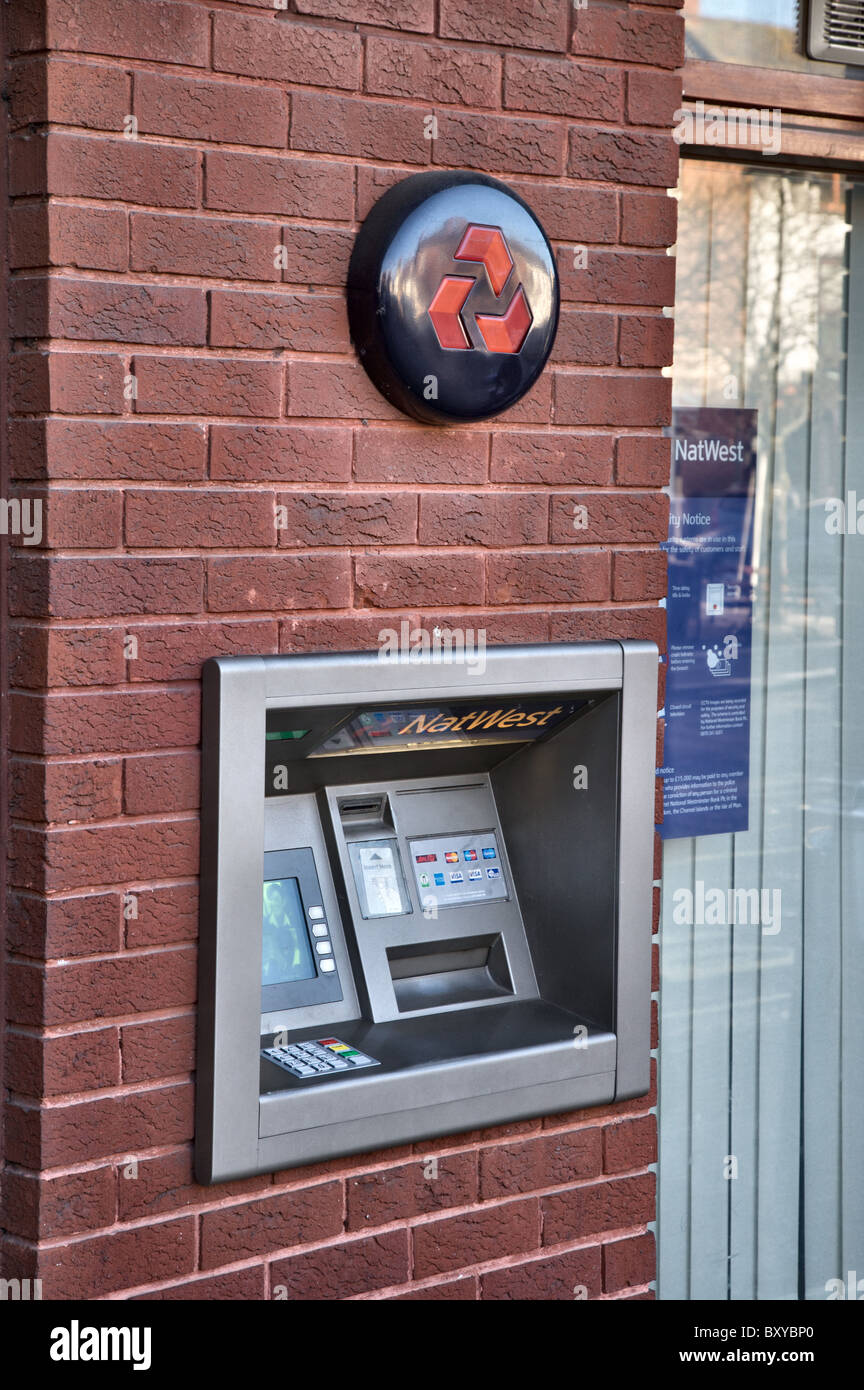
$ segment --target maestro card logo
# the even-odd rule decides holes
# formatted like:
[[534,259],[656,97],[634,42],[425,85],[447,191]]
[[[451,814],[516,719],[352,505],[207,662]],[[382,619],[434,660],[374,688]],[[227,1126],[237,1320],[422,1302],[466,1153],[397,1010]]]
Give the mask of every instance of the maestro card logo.
[[401,411],[427,423],[449,425],[487,419],[511,407],[531,389],[544,369],[557,333],[560,293],[554,254],[542,227],[526,203],[504,184],[483,174],[429,173],[412,176],[393,188],[375,205],[358,235],[348,274],[348,307],[352,338],[363,366],[380,392]]

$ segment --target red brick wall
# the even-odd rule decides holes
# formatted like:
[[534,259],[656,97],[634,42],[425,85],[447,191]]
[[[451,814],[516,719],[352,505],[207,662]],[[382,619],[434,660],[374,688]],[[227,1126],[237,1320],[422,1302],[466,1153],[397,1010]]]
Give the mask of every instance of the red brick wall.
[[[6,1276],[42,1277],[45,1297],[133,1295],[173,1298],[479,1298],[647,1297],[652,1273],[654,1097],[203,1189],[191,1180],[200,664],[211,655],[376,646],[378,631],[403,619],[486,628],[491,642],[663,636],[665,501],[671,324],[661,309],[672,304],[676,150],[670,131],[680,92],[683,23],[674,3],[568,5],[568,0],[295,0],[284,13],[265,0],[19,0],[9,15],[12,487],[46,502],[43,545],[13,548],[10,575],[11,832],[4,1207]],[[559,253],[564,303],[554,360],[530,396],[500,421],[456,431],[423,428],[396,414],[373,389],[349,349],[342,285],[355,231],[377,196],[395,181],[429,165],[478,168],[506,179],[535,207]],[[588,505],[589,528],[573,531],[575,503]],[[276,504],[287,507],[288,528],[275,529]],[[435,114],[437,139],[424,138],[424,118]]]

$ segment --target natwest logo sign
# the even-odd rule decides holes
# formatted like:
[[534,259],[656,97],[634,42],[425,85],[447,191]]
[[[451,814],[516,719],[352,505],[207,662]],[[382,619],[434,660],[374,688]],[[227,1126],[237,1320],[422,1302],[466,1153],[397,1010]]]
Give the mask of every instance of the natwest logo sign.
[[554,254],[538,220],[521,198],[503,184],[487,176],[462,173],[428,173],[410,177],[388,192],[374,207],[358,235],[349,271],[348,308],[353,340],[366,371],[383,395],[401,410],[428,423],[451,424],[486,419],[509,408],[530,390],[546,365],[557,331],[560,294]]
[[[470,350],[472,345],[461,316],[466,301],[476,283],[476,279],[457,276],[445,276],[430,306],[429,310],[441,348],[456,350]],[[496,296],[501,296],[512,274],[514,264],[501,229],[470,225],[455,255],[455,259],[479,262],[484,267]],[[532,320],[531,312],[521,283],[513,294],[508,310],[501,315],[477,314],[476,322],[486,348],[491,352],[519,353],[524,345]]]

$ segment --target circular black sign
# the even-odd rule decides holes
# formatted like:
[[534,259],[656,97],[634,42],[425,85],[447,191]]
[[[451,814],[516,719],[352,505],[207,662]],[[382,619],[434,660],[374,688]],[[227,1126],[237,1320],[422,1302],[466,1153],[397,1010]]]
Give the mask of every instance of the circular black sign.
[[349,269],[348,308],[352,338],[368,375],[386,398],[404,412],[426,423],[451,424],[484,420],[509,408],[528,392],[542,372],[552,348],[558,325],[560,294],[554,253],[539,222],[523,200],[501,182],[481,174],[438,172],[413,175],[386,193],[372,209],[357,237]]

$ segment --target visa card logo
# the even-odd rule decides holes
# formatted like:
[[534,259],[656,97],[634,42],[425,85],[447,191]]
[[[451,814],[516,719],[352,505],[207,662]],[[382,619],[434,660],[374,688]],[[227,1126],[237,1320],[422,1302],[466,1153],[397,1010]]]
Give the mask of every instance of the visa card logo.
[[464,882],[464,875],[460,872],[451,872],[450,879],[451,884],[460,884]]
[[468,877],[469,881],[474,881],[481,880],[483,875],[481,869],[469,870]]

